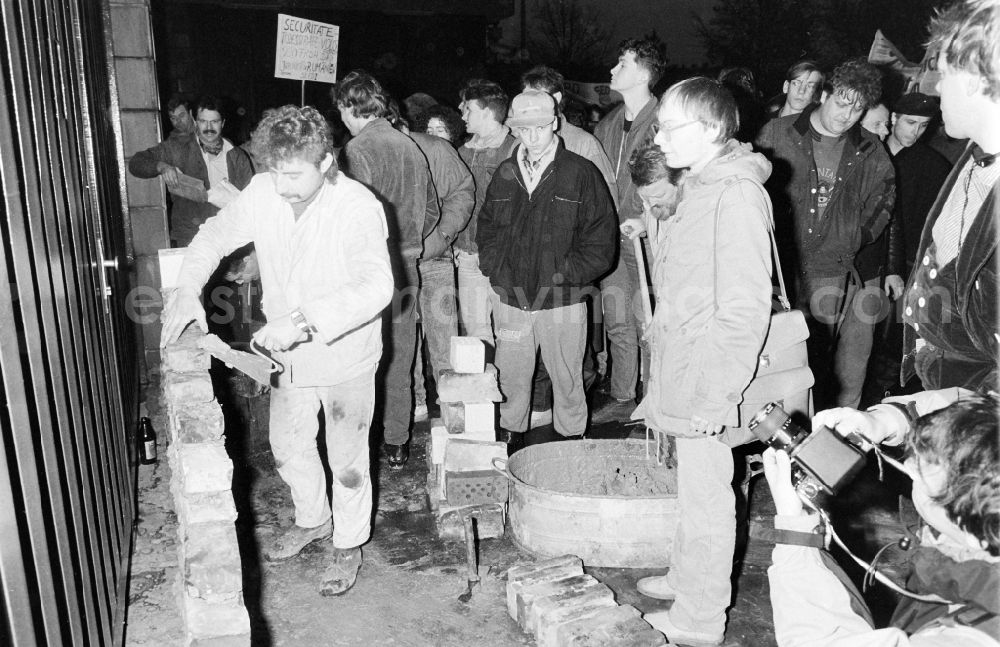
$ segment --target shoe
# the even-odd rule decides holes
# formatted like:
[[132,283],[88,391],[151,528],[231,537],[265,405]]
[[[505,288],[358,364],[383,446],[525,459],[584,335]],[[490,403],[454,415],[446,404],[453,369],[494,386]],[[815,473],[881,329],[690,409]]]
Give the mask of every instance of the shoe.
[[684,630],[673,625],[669,618],[669,611],[658,611],[642,615],[643,619],[655,629],[665,635],[671,645],[680,645],[690,647],[718,647],[722,645],[724,638],[724,634],[714,634],[705,632]]
[[413,418],[414,422],[424,421],[428,419],[428,406],[424,403],[415,405],[414,409]]
[[597,425],[615,421],[628,421],[636,406],[634,399],[628,399],[620,400],[609,395],[599,394],[594,398],[594,403],[592,407],[591,423]]
[[530,415],[530,426],[532,429],[551,424],[553,420],[552,409],[550,408],[543,411],[532,411]]
[[672,600],[676,598],[676,591],[668,584],[666,575],[641,578],[636,583],[638,592],[645,596],[662,600]]
[[304,528],[294,525],[279,536],[265,553],[265,558],[269,561],[281,561],[295,556],[306,546],[312,542],[329,538],[332,533],[332,520],[328,520],[322,525],[312,528]]
[[387,462],[390,468],[397,469],[401,469],[407,462],[409,458],[409,446],[407,442],[401,445],[394,445],[386,443],[384,446],[384,452],[387,458]]
[[362,551],[360,547],[346,549],[334,549],[332,561],[327,567],[324,572],[320,588],[320,594],[325,597],[339,596],[345,593],[353,587],[356,582],[357,576],[363,561]]
[[507,454],[509,458],[511,456],[516,452],[525,447],[524,432],[515,432],[507,430],[501,430],[502,441],[507,443]]

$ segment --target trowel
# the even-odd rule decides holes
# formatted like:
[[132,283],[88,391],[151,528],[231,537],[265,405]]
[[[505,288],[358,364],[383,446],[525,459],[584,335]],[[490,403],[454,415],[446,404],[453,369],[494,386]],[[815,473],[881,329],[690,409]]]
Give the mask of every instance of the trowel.
[[210,333],[198,341],[198,346],[229,367],[234,368],[245,374],[257,382],[265,386],[271,386],[271,374],[280,373],[285,369],[280,363],[265,355],[262,348],[254,341],[250,342],[251,353],[234,349],[216,335]]

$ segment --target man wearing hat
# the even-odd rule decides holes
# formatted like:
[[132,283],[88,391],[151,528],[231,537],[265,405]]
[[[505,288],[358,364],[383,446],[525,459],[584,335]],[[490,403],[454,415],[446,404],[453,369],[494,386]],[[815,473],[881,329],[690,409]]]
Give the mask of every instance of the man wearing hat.
[[612,199],[605,181],[593,163],[567,150],[555,132],[557,125],[555,100],[547,93],[530,89],[514,97],[506,123],[520,143],[492,176],[479,217],[476,238],[481,269],[492,285],[496,349],[495,362],[506,401],[500,406],[500,423],[511,452],[518,448],[528,427],[536,354],[540,352],[553,385],[553,421],[555,430],[563,437],[581,437],[587,425],[587,409],[582,373],[587,327],[586,297],[594,290],[593,283],[612,266],[617,243],[617,232]]

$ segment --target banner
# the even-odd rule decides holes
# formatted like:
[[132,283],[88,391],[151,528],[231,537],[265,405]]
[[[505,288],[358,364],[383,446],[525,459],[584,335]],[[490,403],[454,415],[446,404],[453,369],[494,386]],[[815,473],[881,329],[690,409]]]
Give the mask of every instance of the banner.
[[278,13],[275,67],[274,77],[281,78],[330,83],[336,82],[338,48],[339,44],[339,26],[300,18]]
[[[881,30],[877,30],[868,56],[868,62],[877,65],[889,66],[903,76],[906,82],[907,92],[914,86],[922,86],[921,80],[927,70],[927,55],[921,64],[914,63],[906,59],[902,52],[885,37]],[[933,92],[924,92],[928,94],[933,94]]]

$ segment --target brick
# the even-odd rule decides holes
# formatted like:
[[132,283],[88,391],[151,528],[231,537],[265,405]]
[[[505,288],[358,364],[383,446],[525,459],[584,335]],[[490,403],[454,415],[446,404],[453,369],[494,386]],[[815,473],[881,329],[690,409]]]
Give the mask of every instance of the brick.
[[596,609],[605,606],[611,606],[615,604],[613,591],[605,585],[592,578],[582,584],[575,586],[564,586],[554,592],[536,595],[532,601],[528,611],[526,630],[539,638],[546,626],[563,624],[568,616],[575,620],[581,615],[569,613],[582,607]]
[[[589,591],[575,601],[573,606],[564,606],[551,609],[541,608],[535,635],[538,647],[556,647],[558,643],[558,629],[564,625],[593,615],[605,608],[617,606],[613,598],[609,599],[606,595],[599,595]],[[541,602],[543,607],[547,606],[548,602],[540,600],[536,604]]]
[[186,406],[192,403],[210,402],[214,400],[214,391],[210,377],[207,371],[202,373],[187,373],[165,372],[164,391],[168,404]]
[[209,600],[219,597],[234,599],[242,590],[242,572],[239,550],[234,523],[204,523],[184,525],[184,537],[182,551],[182,563],[185,588],[188,595]]
[[480,373],[484,371],[485,365],[485,346],[482,340],[475,337],[452,336],[450,343],[450,366],[455,372],[464,373]]
[[445,472],[477,471],[492,470],[492,459],[497,458],[507,459],[506,443],[493,441],[487,442],[469,439],[462,437],[450,437],[448,441],[445,450],[443,465]]
[[195,639],[189,643],[189,647],[249,647],[251,644],[251,633],[244,634]]
[[175,503],[179,522],[183,526],[190,524],[196,524],[212,522],[235,522],[237,515],[231,491],[194,494],[178,497]]
[[588,586],[592,586],[596,581],[591,575],[581,574],[559,579],[540,582],[524,587],[516,593],[517,617],[518,623],[525,632],[534,633],[534,627],[532,609],[535,599],[579,590]]
[[236,636],[249,633],[250,629],[249,615],[241,600],[227,603],[214,603],[184,595],[184,618],[191,639],[227,636]]
[[573,555],[565,555],[538,562],[514,566],[508,570],[506,589],[508,612],[512,619],[517,620],[517,593],[525,587],[541,582],[556,580],[571,576],[583,574],[583,564],[581,559]]
[[224,434],[224,416],[221,408],[217,402],[206,402],[173,408],[171,418],[173,437],[177,442],[186,443],[201,443],[221,440]]
[[186,444],[177,444],[177,466],[173,466],[180,474],[183,494],[188,495],[194,493],[231,491],[233,466],[221,442],[216,443]]
[[[439,501],[440,505],[435,514],[435,525],[440,539],[445,540],[465,542],[463,516],[471,509],[468,505],[456,506],[449,506],[445,503]],[[488,504],[480,507],[476,515],[476,535],[480,540],[488,538],[500,538],[504,536],[504,515],[500,506],[496,504]]]
[[443,370],[437,383],[439,401],[448,403],[467,402],[498,402],[502,400],[498,385],[497,368],[491,364],[487,366],[485,371],[480,373],[462,373],[451,370]]
[[172,344],[163,349],[162,359],[165,370],[176,372],[189,372],[206,371],[210,368],[211,356],[202,349],[184,344]]
[[634,618],[641,618],[639,611],[630,605],[607,607],[590,616],[562,625],[557,632],[557,646],[562,647],[576,647],[604,645],[608,647],[617,647],[618,643],[608,642],[609,628],[620,623],[624,623]]

